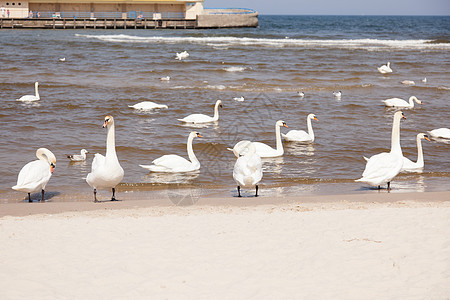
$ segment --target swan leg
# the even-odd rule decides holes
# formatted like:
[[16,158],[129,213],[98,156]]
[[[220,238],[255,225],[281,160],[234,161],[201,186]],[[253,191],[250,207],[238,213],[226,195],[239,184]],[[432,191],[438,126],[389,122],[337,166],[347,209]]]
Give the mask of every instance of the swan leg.
[[390,181],[389,183],[388,181],[387,186],[388,191],[390,191]]
[[238,196],[239,197],[241,197],[240,190],[240,186],[237,186]]
[[95,188],[94,189],[94,202],[99,202],[96,197],[97,192]]
[[258,197],[258,185],[256,185],[256,192],[255,197]]
[[115,188],[112,188],[112,196],[111,201],[117,201],[115,198]]
[[44,199],[44,189],[42,189],[41,194],[42,192],[41,202],[45,202]]
[[29,202],[32,202],[31,198],[31,194],[29,192],[28,194],[28,198]]

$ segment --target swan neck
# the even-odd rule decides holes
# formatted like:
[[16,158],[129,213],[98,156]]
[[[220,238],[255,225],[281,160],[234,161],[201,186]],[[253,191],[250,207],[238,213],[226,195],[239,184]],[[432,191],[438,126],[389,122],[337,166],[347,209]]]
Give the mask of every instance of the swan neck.
[[38,86],[36,83],[35,88],[35,93],[36,97],[39,97]]
[[219,119],[219,105],[217,102],[214,109],[214,114],[213,118],[215,122],[216,121]]
[[396,115],[394,118],[392,130],[391,141],[391,152],[396,152],[402,154],[402,152],[400,144],[400,122],[401,116],[397,117]]
[[113,122],[110,126],[107,126],[107,136],[106,153],[106,157],[116,157],[115,142],[115,127]]
[[312,126],[311,118],[308,117],[307,120],[308,135],[310,136],[312,141],[314,141],[314,134]]
[[199,162],[194,153],[192,144],[193,142],[194,136],[189,135],[187,142],[187,151],[189,159],[191,162],[192,163],[199,163]]
[[417,161],[418,164],[422,164],[424,163],[423,152],[421,138],[419,137],[417,137],[417,148],[418,152]]
[[36,157],[40,160],[50,163],[52,162],[52,159],[56,160],[56,159],[53,153],[49,150],[45,148],[39,148],[36,152]]
[[276,138],[276,150],[279,151],[283,151],[283,147],[281,137],[281,127],[277,125],[275,126]]

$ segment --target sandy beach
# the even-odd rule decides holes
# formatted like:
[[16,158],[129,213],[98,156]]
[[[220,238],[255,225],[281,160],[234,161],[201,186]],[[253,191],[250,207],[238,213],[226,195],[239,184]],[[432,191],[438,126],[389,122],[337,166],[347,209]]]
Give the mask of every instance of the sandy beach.
[[376,194],[271,198],[201,198],[192,206],[177,206],[167,199],[156,202],[129,200],[112,203],[66,202],[0,204],[0,299],[277,299],[450,299],[450,192],[419,193]]

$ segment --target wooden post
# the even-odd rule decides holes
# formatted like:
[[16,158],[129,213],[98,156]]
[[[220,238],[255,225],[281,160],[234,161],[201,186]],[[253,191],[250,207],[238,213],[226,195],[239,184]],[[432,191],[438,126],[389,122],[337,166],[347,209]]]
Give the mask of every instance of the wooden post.
[[73,28],[76,29],[76,18],[73,19],[74,24]]
[[63,29],[67,28],[66,27],[66,20],[64,17],[63,22]]
[[114,29],[116,29],[116,20],[118,19],[114,18]]
[[144,18],[144,29],[147,29],[147,20],[148,19]]
[[53,18],[53,29],[55,29],[55,18]]
[[94,18],[94,29],[96,29],[96,18]]

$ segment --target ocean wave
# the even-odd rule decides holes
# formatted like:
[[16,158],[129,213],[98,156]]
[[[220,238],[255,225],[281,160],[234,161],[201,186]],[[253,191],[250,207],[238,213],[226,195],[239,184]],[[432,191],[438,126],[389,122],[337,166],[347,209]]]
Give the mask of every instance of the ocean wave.
[[227,67],[222,69],[228,72],[242,72],[246,70],[248,68],[246,67]]
[[438,43],[434,40],[393,40],[371,39],[330,39],[324,40],[302,39],[284,39],[262,38],[233,37],[229,36],[217,37],[160,37],[156,36],[148,37],[144,37],[121,34],[113,35],[104,35],[74,34],[78,37],[116,43],[152,43],[175,44],[195,44],[214,45],[214,47],[243,46],[275,47],[314,48],[329,48],[352,49],[363,49],[372,51],[377,50],[402,49],[403,50],[445,50],[450,49],[450,43]]

